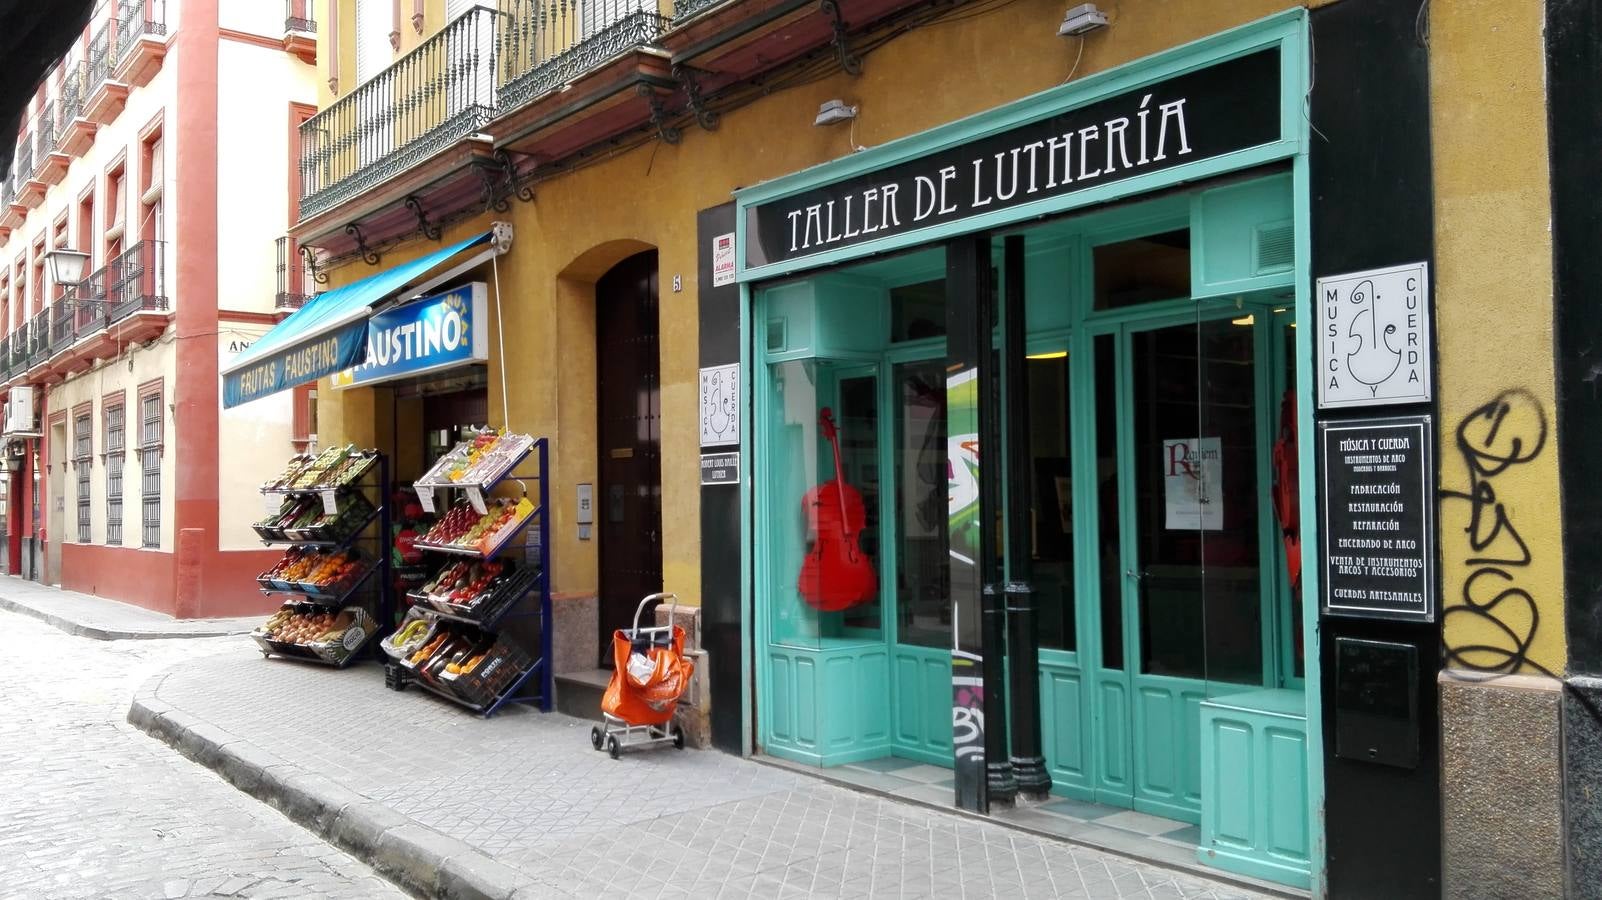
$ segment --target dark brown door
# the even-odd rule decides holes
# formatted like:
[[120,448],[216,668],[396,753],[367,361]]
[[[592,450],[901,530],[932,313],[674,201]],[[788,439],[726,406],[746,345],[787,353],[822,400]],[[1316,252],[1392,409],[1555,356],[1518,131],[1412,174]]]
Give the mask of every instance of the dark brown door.
[[599,538],[599,615],[602,666],[610,665],[610,639],[614,629],[628,627],[642,597],[662,590],[659,342],[657,252],[649,251],[623,260],[596,283],[597,335],[599,484],[596,501]]

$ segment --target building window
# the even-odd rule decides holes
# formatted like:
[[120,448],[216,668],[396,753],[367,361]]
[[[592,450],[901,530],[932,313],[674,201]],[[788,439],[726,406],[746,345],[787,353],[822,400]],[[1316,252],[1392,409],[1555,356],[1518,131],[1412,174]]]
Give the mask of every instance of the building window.
[[124,406],[120,401],[105,408],[105,433],[104,437],[106,478],[106,544],[120,546],[123,542],[122,534],[123,506],[122,500],[125,463],[125,429]]
[[141,396],[140,441],[142,517],[141,547],[159,547],[161,542],[161,460],[163,423],[161,394],[157,392]]
[[88,411],[75,415],[73,432],[74,448],[74,458],[77,480],[77,507],[78,539],[79,543],[89,543],[91,539],[91,493],[90,481],[92,466],[91,448],[92,442],[92,416]]
[[108,176],[106,195],[110,204],[106,212],[105,249],[103,257],[108,263],[123,252],[126,227],[126,216],[127,198],[125,192],[125,169],[120,166]]

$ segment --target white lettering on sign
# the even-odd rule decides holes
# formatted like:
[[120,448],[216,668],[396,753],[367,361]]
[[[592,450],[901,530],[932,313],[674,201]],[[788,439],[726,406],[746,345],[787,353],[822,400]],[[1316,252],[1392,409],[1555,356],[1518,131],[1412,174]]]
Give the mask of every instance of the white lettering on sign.
[[874,185],[841,198],[796,208],[783,214],[789,225],[789,251],[793,253],[822,247],[886,229],[901,227],[904,212],[912,223],[961,211],[969,212],[1072,183],[1093,183],[1100,177],[1191,154],[1185,97],[1157,104],[1157,121],[1148,124],[1153,95],[1146,93],[1134,113],[1138,125],[1131,134],[1131,118],[1123,115],[1044,139],[971,158],[972,195],[957,197],[952,189],[958,177],[957,166],[945,166],[933,175],[914,176],[910,198],[901,198],[899,182]]

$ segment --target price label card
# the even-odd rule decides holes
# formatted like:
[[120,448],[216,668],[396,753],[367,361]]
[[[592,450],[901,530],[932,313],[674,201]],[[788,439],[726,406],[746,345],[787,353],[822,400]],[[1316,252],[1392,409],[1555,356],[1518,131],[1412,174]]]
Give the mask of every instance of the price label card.
[[435,513],[433,488],[424,486],[418,486],[416,490],[420,506],[422,507],[427,514],[432,515]]
[[282,506],[283,495],[276,492],[264,492],[263,496],[264,500],[264,507],[267,515],[272,516],[277,514]]
[[330,515],[334,515],[337,511],[337,505],[336,490],[331,488],[325,488],[320,491],[323,509],[325,514]]
[[488,512],[486,503],[482,493],[482,489],[480,485],[466,485],[465,491],[471,505],[475,511],[482,515]]

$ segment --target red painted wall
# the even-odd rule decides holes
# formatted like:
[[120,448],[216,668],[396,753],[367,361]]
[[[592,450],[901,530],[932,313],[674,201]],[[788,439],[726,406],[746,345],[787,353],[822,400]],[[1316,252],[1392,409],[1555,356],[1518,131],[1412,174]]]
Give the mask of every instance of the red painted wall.
[[[130,603],[173,615],[178,594],[176,555],[172,553],[145,549],[69,543],[62,545],[62,588]],[[215,552],[208,566],[208,582],[223,586],[220,590],[199,592],[195,617],[218,617],[266,614],[277,608],[280,602],[261,594],[253,579],[268,568],[282,555],[279,550]]]

